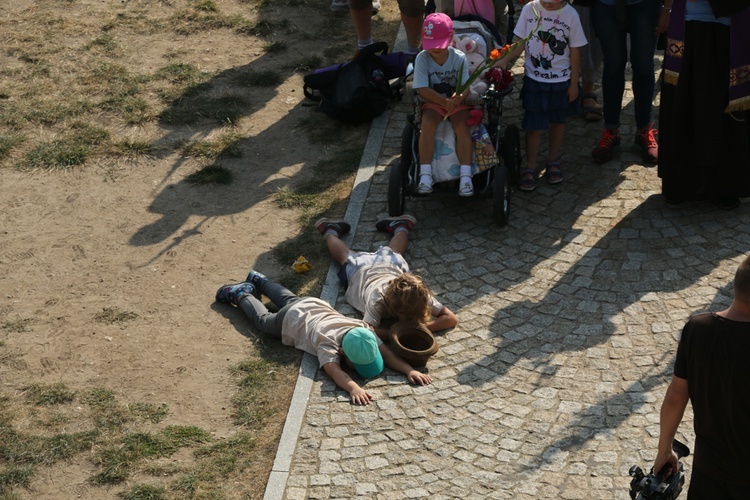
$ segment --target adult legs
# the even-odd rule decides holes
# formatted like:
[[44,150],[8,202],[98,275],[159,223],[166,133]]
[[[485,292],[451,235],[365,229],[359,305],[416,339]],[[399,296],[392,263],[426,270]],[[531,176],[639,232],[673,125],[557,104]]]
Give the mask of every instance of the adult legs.
[[[658,37],[655,32],[662,3],[651,0],[644,0],[644,1],[628,6],[628,27],[630,34],[630,58],[633,75],[634,108],[636,122],[639,132],[649,127],[652,121],[652,106],[655,88],[654,65],[654,56]],[[607,115],[605,106],[605,121]]]
[[[627,60],[626,31],[618,25],[614,6],[598,3],[593,10],[594,26],[601,45],[603,56],[602,83],[603,111],[605,128],[612,130],[619,129],[620,123],[620,115],[625,85],[625,71]],[[644,0],[649,4],[651,0]]]
[[[401,14],[401,19],[405,29],[407,38],[407,52],[411,54],[416,54],[419,49],[419,42],[423,19],[423,13],[424,5],[422,1],[418,0],[399,0],[399,7]],[[354,26],[357,37],[359,49],[372,43],[371,19],[372,13],[372,0],[349,0],[350,13]]]

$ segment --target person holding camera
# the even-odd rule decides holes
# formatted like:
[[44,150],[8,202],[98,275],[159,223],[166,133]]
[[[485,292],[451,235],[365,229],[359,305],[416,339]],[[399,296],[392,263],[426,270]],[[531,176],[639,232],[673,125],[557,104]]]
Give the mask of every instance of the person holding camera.
[[747,499],[747,489],[743,480],[750,463],[750,454],[747,449],[750,439],[750,257],[746,257],[737,269],[734,281],[734,300],[728,309],[720,312],[699,314],[691,318],[683,329],[674,365],[674,374],[661,408],[658,452],[653,469],[654,473],[662,472],[662,468],[667,467],[666,477],[677,470],[678,457],[671,446],[689,400],[693,406],[695,436],[693,468],[687,499]]

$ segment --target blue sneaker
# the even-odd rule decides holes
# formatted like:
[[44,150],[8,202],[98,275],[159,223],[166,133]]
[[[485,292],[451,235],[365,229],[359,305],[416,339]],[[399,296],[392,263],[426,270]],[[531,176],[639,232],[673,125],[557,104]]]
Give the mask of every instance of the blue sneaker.
[[216,293],[215,299],[217,302],[230,304],[234,306],[238,306],[243,297],[249,294],[255,295],[256,291],[255,285],[248,282],[242,282],[244,283],[231,284],[222,286]]
[[269,278],[263,274],[252,269],[247,276],[245,282],[250,283],[256,288],[254,294],[256,298],[260,298],[260,294],[263,290],[265,285],[269,280]]

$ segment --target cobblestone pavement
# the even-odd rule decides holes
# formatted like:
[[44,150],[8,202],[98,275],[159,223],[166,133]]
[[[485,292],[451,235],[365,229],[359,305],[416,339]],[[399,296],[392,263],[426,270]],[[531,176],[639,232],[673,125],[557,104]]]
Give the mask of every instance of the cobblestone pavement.
[[[650,468],[657,445],[659,409],[669,379],[681,327],[692,313],[729,305],[733,272],[750,247],[750,218],[746,205],[727,213],[707,204],[667,206],[661,198],[656,168],[644,166],[629,148],[635,127],[629,89],[623,114],[623,150],[604,166],[592,163],[589,152],[598,139],[601,123],[588,123],[577,117],[569,122],[563,152],[565,182],[552,187],[542,180],[534,193],[514,192],[509,226],[500,228],[491,220],[491,201],[431,197],[407,200],[407,211],[418,218],[406,258],[444,303],[458,314],[459,326],[438,336],[440,350],[426,365],[434,384],[424,387],[410,386],[403,375],[390,371],[364,385],[376,398],[369,407],[355,407],[320,369],[315,377],[283,496],[289,499],[342,497],[397,498],[560,498],[571,499],[628,498],[630,465]],[[389,167],[400,157],[400,138],[410,106],[406,101],[392,111],[380,157],[353,242],[355,250],[373,250],[388,240],[373,228],[376,221],[387,214],[386,196]],[[521,124],[517,88],[504,104],[504,123]],[[677,436],[693,447],[692,416],[689,409]],[[356,315],[339,297],[338,309]],[[691,457],[684,461],[689,476]]]

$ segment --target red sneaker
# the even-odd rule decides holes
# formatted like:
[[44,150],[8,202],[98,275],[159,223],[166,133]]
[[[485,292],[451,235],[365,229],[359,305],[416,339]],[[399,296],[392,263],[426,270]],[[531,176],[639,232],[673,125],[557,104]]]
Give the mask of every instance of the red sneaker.
[[602,136],[598,145],[592,152],[592,157],[595,163],[604,163],[612,159],[615,149],[619,147],[620,143],[620,137],[618,129],[604,129],[602,132]]
[[634,150],[640,153],[644,162],[654,164],[658,162],[658,143],[656,139],[658,132],[656,129],[650,127],[642,133],[636,135],[633,145]]

